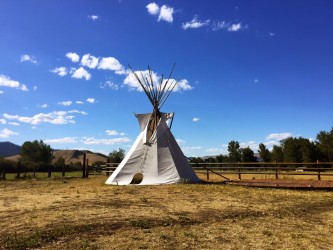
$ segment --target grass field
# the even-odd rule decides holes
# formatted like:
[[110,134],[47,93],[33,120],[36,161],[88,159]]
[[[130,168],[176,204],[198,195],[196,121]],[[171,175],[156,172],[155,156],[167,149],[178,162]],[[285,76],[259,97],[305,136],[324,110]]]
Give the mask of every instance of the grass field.
[[0,181],[0,249],[201,249],[333,249],[333,192],[249,188],[224,185],[219,183],[203,184],[189,184],[150,186],[109,186],[104,184],[106,176],[85,178],[6,181]]

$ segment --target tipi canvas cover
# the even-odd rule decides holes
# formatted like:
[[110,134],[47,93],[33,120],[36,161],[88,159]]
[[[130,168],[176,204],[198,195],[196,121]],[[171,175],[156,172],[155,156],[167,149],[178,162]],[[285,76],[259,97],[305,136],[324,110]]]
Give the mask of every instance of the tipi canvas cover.
[[141,130],[141,132],[128,153],[124,159],[106,182],[106,184],[127,185],[131,183],[133,178],[136,173],[141,173],[143,177],[140,185],[161,184],[168,184],[181,182],[183,180],[187,182],[200,182],[181,150],[171,132],[167,122],[174,116],[168,113],[163,113],[159,111],[177,84],[177,81],[170,79],[174,66],[167,80],[162,78],[157,78],[148,66],[148,71],[144,72],[140,71],[132,72],[140,86],[147,96],[153,107],[153,112],[148,114],[140,114],[136,115],[138,119]]
[[170,130],[168,124],[171,114],[165,113],[160,113],[160,119],[153,131],[149,133],[151,122],[154,118],[154,113],[142,114],[135,115],[138,119],[141,130],[141,132],[128,153],[124,159],[106,182],[106,184],[122,185],[126,185],[130,184],[133,178],[136,173],[142,173],[143,177],[140,185],[167,184],[178,183],[182,181],[191,182],[198,182],[200,181],[185,157]]

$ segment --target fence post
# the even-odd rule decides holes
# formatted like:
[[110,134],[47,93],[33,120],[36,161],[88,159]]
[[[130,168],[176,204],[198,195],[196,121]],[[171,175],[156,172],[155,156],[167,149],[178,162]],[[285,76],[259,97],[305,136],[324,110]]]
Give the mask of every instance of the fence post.
[[83,158],[83,163],[82,174],[82,178],[85,178],[85,174],[86,170],[85,172],[86,168],[86,153],[84,153]]
[[65,168],[66,164],[64,163],[62,166],[62,177],[65,177]]
[[207,168],[206,172],[207,170],[206,175],[208,181],[209,179],[209,170]]
[[2,163],[3,170],[2,175],[2,179],[5,180],[6,180],[6,167],[5,163]]
[[51,178],[52,167],[50,163],[48,166],[48,178]]
[[241,179],[241,170],[239,165],[239,161],[237,164],[238,173],[238,177],[240,181]]
[[278,167],[276,165],[275,172],[275,176],[277,180],[278,178]]
[[[318,180],[321,180],[320,171],[320,169],[318,169]],[[318,165],[319,161],[317,159],[317,168],[321,167]]]
[[110,174],[108,168],[108,164],[107,162],[105,166],[106,176],[110,176]]
[[90,177],[89,176],[89,159],[86,159],[86,178]]
[[21,164],[21,163],[20,159],[18,162],[17,169],[17,177],[19,180],[20,176]]

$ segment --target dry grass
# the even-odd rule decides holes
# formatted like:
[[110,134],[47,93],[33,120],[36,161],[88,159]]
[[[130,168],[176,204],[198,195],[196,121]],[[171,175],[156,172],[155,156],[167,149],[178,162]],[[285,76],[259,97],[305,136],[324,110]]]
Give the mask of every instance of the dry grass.
[[154,186],[104,186],[105,176],[86,179],[19,181],[0,182],[0,249],[161,249],[333,249],[333,197],[332,192],[264,189],[228,186],[217,183],[193,185],[189,184]]

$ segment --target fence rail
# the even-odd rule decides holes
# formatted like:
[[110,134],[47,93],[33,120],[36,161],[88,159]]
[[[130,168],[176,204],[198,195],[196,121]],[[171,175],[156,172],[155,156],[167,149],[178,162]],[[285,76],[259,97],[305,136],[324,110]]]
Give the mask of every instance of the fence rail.
[[[276,162],[251,162],[245,163],[247,162],[237,163],[225,162],[223,163],[190,163],[192,167],[196,173],[206,173],[206,179],[209,180],[211,174],[217,175],[225,179],[229,179],[226,175],[234,174],[238,175],[238,179],[242,179],[242,175],[255,175],[257,174],[274,175],[276,180],[281,176],[295,176],[299,175],[308,176],[316,176],[319,181],[322,176],[333,176],[333,162],[316,162],[312,163]],[[105,173],[108,176],[115,170],[119,163],[109,163],[105,165],[101,165],[101,172]]]

